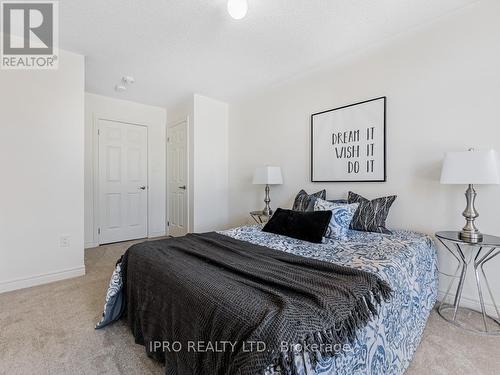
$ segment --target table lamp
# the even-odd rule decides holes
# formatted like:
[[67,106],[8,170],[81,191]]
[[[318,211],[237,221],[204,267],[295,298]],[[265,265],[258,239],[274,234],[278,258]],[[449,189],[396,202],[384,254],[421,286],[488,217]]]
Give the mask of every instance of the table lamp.
[[283,184],[283,180],[281,171],[280,167],[267,166],[256,168],[254,173],[253,180],[253,184],[266,185],[265,190],[265,207],[262,213],[267,216],[272,216],[273,212],[270,206],[270,197],[269,195],[270,189],[269,185],[279,185]]
[[477,151],[470,149],[469,151],[457,152],[448,152],[445,157],[442,169],[441,178],[441,184],[463,184],[468,185],[465,195],[466,196],[467,206],[463,213],[466,220],[466,224],[460,233],[460,239],[464,241],[474,243],[482,241],[483,236],[475,225],[475,220],[479,215],[475,207],[476,192],[474,189],[474,184],[500,184],[500,179],[498,167],[498,157],[496,151],[492,150],[486,151]]

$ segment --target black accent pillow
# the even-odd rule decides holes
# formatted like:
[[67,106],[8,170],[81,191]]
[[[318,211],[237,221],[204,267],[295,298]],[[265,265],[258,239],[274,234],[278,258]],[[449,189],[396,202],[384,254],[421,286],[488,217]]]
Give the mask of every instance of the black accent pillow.
[[332,211],[319,211],[305,212],[289,210],[278,208],[262,230],[265,232],[277,234],[315,243],[321,243],[327,231],[332,215]]
[[304,190],[301,190],[295,198],[292,210],[297,211],[314,211],[314,203],[317,198],[326,199],[326,190],[322,190],[310,195]]
[[355,213],[349,229],[361,231],[389,234],[393,234],[385,227],[388,214],[391,207],[397,197],[396,195],[378,198],[370,201],[358,194],[349,191],[348,199],[348,203],[358,203],[359,207]]

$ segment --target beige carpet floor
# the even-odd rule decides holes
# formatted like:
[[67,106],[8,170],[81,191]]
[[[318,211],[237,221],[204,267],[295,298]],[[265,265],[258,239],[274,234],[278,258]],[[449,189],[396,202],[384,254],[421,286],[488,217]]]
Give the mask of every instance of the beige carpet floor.
[[[135,344],[127,328],[120,322],[100,331],[94,331],[93,326],[100,318],[106,288],[116,260],[131,243],[122,243],[86,250],[85,259],[87,274],[82,277],[8,293],[0,294],[0,375],[53,374],[163,374],[163,368],[147,357],[143,347]],[[406,374],[410,375],[423,374],[463,374],[486,375],[500,374],[500,337],[484,337],[464,332],[448,324],[433,311],[414,360]]]

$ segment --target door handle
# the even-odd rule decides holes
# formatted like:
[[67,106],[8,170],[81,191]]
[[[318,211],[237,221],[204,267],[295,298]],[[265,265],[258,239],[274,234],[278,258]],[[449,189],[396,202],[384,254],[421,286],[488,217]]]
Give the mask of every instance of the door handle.
[[140,186],[139,189],[141,190],[145,190],[146,188],[146,186]]
[[178,187],[179,189],[186,190],[186,185]]

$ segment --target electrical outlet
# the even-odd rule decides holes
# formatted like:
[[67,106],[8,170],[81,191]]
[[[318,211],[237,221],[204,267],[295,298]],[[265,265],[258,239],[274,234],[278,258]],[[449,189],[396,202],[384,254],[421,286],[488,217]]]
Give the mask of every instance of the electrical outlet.
[[70,236],[61,236],[60,239],[60,246],[61,248],[65,248],[70,247]]

